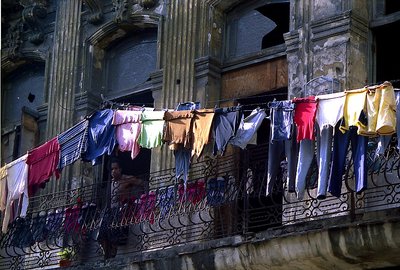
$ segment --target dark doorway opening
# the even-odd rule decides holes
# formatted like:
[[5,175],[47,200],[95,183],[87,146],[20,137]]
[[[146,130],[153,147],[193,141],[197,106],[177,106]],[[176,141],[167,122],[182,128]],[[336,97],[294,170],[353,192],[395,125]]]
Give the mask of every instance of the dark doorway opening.
[[[266,190],[266,171],[268,159],[268,147],[270,136],[270,120],[265,118],[257,132],[257,145],[248,145],[246,149],[240,151],[241,166],[242,170],[240,173],[244,179],[243,183],[246,183],[242,190],[245,194],[241,194],[240,198],[244,198],[238,203],[243,207],[239,207],[239,214],[243,219],[243,226],[247,232],[252,233],[259,232],[271,227],[281,226],[282,222],[282,208],[283,186],[282,180],[283,172],[278,175],[278,180],[271,196],[265,196]],[[288,93],[287,88],[282,88],[272,92],[268,92],[238,100],[245,110],[245,116],[249,115],[253,109],[258,107],[266,109],[267,116],[269,115],[268,102],[275,100],[287,100]]]

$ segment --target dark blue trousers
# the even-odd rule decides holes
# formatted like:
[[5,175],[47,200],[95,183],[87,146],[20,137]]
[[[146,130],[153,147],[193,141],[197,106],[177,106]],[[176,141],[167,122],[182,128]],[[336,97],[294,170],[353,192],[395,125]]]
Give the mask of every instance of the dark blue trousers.
[[367,149],[368,137],[357,135],[357,127],[351,127],[347,132],[343,133],[338,129],[339,123],[335,128],[334,142],[333,145],[332,162],[328,191],[333,195],[337,197],[341,195],[342,180],[345,170],[347,151],[350,142],[351,144],[352,157],[354,164],[355,186],[355,191],[358,193],[362,192],[367,186],[367,168],[366,164],[367,156]]

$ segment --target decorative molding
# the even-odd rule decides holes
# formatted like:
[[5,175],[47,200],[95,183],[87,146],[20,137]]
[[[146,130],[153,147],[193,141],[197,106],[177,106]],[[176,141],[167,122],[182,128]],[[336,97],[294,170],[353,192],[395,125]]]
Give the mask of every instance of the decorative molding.
[[137,4],[137,0],[113,0],[113,4],[115,13],[114,20],[116,23],[120,23],[128,20],[130,14],[132,9],[132,5],[135,4]]
[[103,20],[103,6],[102,1],[98,0],[84,0],[84,2],[87,6],[90,12],[90,14],[88,17],[87,21],[90,23],[95,25],[101,23]]
[[28,36],[28,40],[32,43],[36,45],[41,44],[44,40],[44,33],[42,25],[39,19],[46,17],[47,13],[47,0],[21,0],[20,3],[24,8],[22,12],[22,20],[27,28],[31,32]]
[[7,47],[7,51],[6,55],[12,60],[20,57],[20,53],[19,50],[20,46],[22,43],[23,23],[21,19],[14,24],[10,26],[6,35],[5,46],[6,49]]
[[154,7],[159,2],[156,0],[139,0],[139,5],[146,9],[149,9]]

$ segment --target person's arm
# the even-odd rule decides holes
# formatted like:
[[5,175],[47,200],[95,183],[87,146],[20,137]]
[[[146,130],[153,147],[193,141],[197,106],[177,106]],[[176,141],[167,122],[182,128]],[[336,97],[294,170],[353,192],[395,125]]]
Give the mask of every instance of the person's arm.
[[122,176],[122,180],[127,186],[131,187],[138,186],[142,186],[144,181],[142,179],[132,175],[124,175]]

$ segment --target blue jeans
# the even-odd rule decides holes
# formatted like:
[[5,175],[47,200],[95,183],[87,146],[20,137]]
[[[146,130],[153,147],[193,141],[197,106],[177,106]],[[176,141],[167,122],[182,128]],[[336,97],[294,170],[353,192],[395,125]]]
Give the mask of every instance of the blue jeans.
[[273,101],[268,104],[270,109],[271,125],[271,140],[289,140],[291,137],[291,133],[293,121],[294,105],[291,101]]
[[350,129],[343,134],[339,129],[339,125],[337,125],[335,129],[332,158],[332,163],[328,188],[328,191],[334,196],[339,197],[341,194],[342,180],[345,170],[345,166],[347,151],[350,141],[351,143],[351,148],[354,165],[355,183],[355,191],[358,193],[362,192],[367,186],[367,165],[366,167],[368,137],[362,136],[357,134],[357,127],[350,127]]
[[281,162],[286,156],[287,164],[287,180],[288,192],[295,192],[295,183],[297,160],[297,155],[298,145],[296,139],[296,135],[295,128],[292,128],[293,132],[290,140],[270,141],[269,146],[268,154],[267,173],[267,177],[266,196],[270,195],[272,192],[278,175],[281,168],[280,167]]
[[333,126],[323,127],[321,133],[318,132],[317,141],[317,149],[318,171],[318,182],[317,199],[324,199],[326,196],[328,185],[329,176],[331,163],[332,154],[333,130]]
[[306,181],[307,175],[311,165],[312,164],[315,152],[315,141],[307,139],[305,139],[300,141],[299,153],[299,157],[297,165],[296,186],[297,197],[300,201],[304,196],[305,191],[307,182]]

